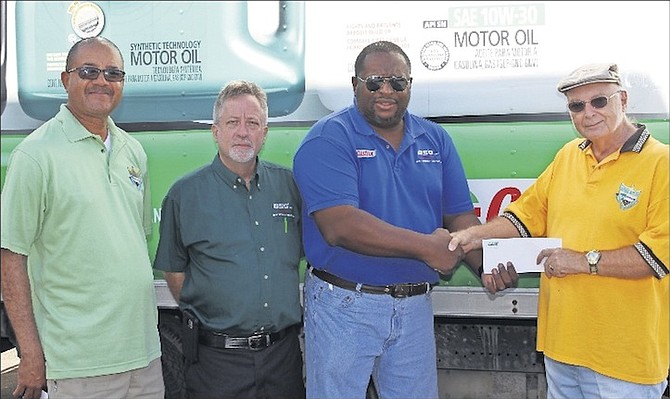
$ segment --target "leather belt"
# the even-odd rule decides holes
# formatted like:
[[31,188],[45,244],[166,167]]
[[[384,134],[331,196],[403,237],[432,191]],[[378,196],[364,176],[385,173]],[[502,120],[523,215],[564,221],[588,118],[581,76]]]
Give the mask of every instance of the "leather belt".
[[268,347],[286,337],[291,330],[297,326],[293,325],[277,332],[267,333],[259,333],[244,337],[234,337],[219,331],[204,329],[201,328],[199,332],[199,343],[206,346],[222,349],[245,349],[257,351]]
[[323,270],[312,268],[312,274],[324,281],[344,289],[374,294],[388,294],[395,298],[402,298],[425,294],[431,290],[436,285],[427,282],[423,283],[408,283],[380,286],[375,286],[362,284],[360,285],[354,282],[349,281],[327,272]]

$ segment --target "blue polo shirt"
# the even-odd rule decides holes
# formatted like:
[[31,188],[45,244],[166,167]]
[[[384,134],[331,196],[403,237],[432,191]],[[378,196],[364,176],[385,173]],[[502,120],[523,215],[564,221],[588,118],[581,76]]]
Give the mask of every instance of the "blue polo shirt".
[[306,257],[310,264],[351,281],[373,285],[382,285],[409,282],[438,282],[438,274],[422,261],[404,258],[367,256],[328,244],[324,239],[311,215],[318,210],[341,205],[354,206],[396,226],[427,234],[442,226],[443,215],[453,215],[473,210],[469,189],[460,158],[448,133],[437,124],[406,112],[404,137],[398,152],[374,130],[354,105],[319,120],[310,130],[296,152],[293,165],[294,175],[303,199],[303,236]]

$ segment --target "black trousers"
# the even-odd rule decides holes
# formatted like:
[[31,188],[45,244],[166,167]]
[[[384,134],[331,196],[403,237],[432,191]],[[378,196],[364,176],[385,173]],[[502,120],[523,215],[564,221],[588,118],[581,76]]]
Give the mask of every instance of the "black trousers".
[[275,398],[300,399],[305,398],[305,392],[303,376],[303,360],[298,338],[299,328],[293,328],[283,339],[262,350],[256,351],[244,349],[220,349],[199,345],[199,362],[186,365],[185,377],[188,399],[238,399],[245,398],[266,399]]

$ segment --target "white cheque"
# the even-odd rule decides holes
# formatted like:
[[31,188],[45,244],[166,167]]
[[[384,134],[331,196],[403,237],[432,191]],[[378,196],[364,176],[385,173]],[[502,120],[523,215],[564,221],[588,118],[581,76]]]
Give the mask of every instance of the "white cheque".
[[506,239],[488,239],[482,240],[483,256],[483,264],[485,273],[491,273],[492,268],[496,268],[499,263],[506,265],[508,261],[513,264],[517,273],[538,272],[544,272],[543,262],[538,265],[536,262],[537,257],[541,250],[547,248],[562,248],[562,240],[559,238],[508,238]]

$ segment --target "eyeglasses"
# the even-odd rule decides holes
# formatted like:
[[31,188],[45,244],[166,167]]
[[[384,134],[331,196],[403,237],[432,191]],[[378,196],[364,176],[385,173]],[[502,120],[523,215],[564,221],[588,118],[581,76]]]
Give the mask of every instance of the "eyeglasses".
[[599,109],[604,108],[608,103],[610,98],[622,91],[617,91],[608,96],[603,96],[597,97],[591,100],[586,102],[582,101],[577,101],[568,103],[568,108],[571,112],[575,113],[579,113],[585,109],[587,103],[590,103],[594,108]]
[[103,72],[103,75],[106,81],[111,82],[119,82],[123,81],[126,72],[120,69],[110,68],[102,70],[98,68],[90,66],[79,67],[70,69],[65,72],[69,73],[77,71],[78,75],[81,79],[92,80],[97,79],[100,73]]
[[393,89],[398,92],[404,91],[411,82],[412,78],[399,77],[395,76],[388,77],[376,76],[370,76],[364,79],[357,76],[357,79],[362,82],[365,82],[367,88],[370,92],[374,92],[378,90],[388,81]]

